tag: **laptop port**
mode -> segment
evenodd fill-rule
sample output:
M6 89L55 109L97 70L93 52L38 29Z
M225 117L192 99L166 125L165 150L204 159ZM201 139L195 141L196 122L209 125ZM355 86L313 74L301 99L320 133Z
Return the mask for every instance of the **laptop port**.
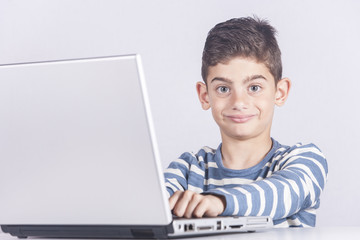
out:
M185 224L184 227L184 231L186 232L190 231L194 231L195 227L194 228L194 224Z
M221 221L217 221L216 225L216 229L219 230L223 229L222 228L222 222Z
M229 228L232 229L239 229L243 227L243 225L229 225Z
M213 226L198 226L197 229L199 231L206 231L213 230Z

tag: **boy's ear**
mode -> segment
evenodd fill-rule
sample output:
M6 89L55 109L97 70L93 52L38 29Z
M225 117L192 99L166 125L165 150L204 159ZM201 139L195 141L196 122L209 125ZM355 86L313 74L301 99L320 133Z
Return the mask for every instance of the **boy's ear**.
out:
M277 86L275 98L275 104L278 106L283 106L288 97L291 86L291 82L289 78L282 78L277 84Z
M207 90L207 86L202 82L197 82L196 87L197 92L199 100L203 109L206 110L208 110L210 107L208 94Z

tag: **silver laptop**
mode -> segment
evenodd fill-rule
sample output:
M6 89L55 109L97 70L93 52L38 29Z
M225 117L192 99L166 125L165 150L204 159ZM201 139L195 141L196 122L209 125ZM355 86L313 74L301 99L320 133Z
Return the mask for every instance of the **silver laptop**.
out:
M3 231L19 237L104 238L162 238L232 232L252 231L272 227L272 220L268 217L234 217L191 219L173 219L168 203L162 170L141 63L139 55L130 55L83 59L4 65L0 66L0 196L0 224Z

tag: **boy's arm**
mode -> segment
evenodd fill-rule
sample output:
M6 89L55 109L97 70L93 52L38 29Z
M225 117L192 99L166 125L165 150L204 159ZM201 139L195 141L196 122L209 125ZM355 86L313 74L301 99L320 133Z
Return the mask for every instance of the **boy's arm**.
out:
M192 153L187 152L181 155L180 158L170 163L169 167L164 171L167 191L169 199L170 207L173 213L174 214L179 217L201 217L205 216L210 217L214 217L219 215L225 210L225 198L222 196L215 196L210 194L202 195L204 184L204 163L200 157L201 161Z
M249 184L245 184L232 188L219 188L207 191L207 193L225 196L226 202L226 207L222 215L257 216L271 216L274 220L287 217L293 215L301 210L316 207L319 203L319 197L325 185L328 171L326 159L317 147L313 145L308 145L294 150L284 157L280 162L279 169L273 169L274 173L269 177Z
M175 192L180 191L184 191L188 189L188 185L187 181L190 169L190 161L193 156L192 157L190 153L185 153L180 156L180 158L170 163L169 167L164 171L165 179L165 185L167 190L168 196L168 197L172 196Z

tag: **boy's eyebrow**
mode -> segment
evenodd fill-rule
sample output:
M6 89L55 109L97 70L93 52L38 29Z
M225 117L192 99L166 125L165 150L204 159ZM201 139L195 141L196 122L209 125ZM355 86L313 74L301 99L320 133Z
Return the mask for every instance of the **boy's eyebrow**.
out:
M262 75L253 75L251 76L250 76L244 79L243 82L245 83L258 79L268 80Z
M212 79L211 82L211 83L215 81L220 81L228 83L232 83L232 81L230 79L221 77L216 77Z
M259 75L253 75L246 77L243 81L243 83L247 83L257 79L262 79L267 80L263 75L257 74ZM211 83L215 81L220 81L225 82L230 84L234 82L233 81L227 78L221 77L216 77L211 80Z

